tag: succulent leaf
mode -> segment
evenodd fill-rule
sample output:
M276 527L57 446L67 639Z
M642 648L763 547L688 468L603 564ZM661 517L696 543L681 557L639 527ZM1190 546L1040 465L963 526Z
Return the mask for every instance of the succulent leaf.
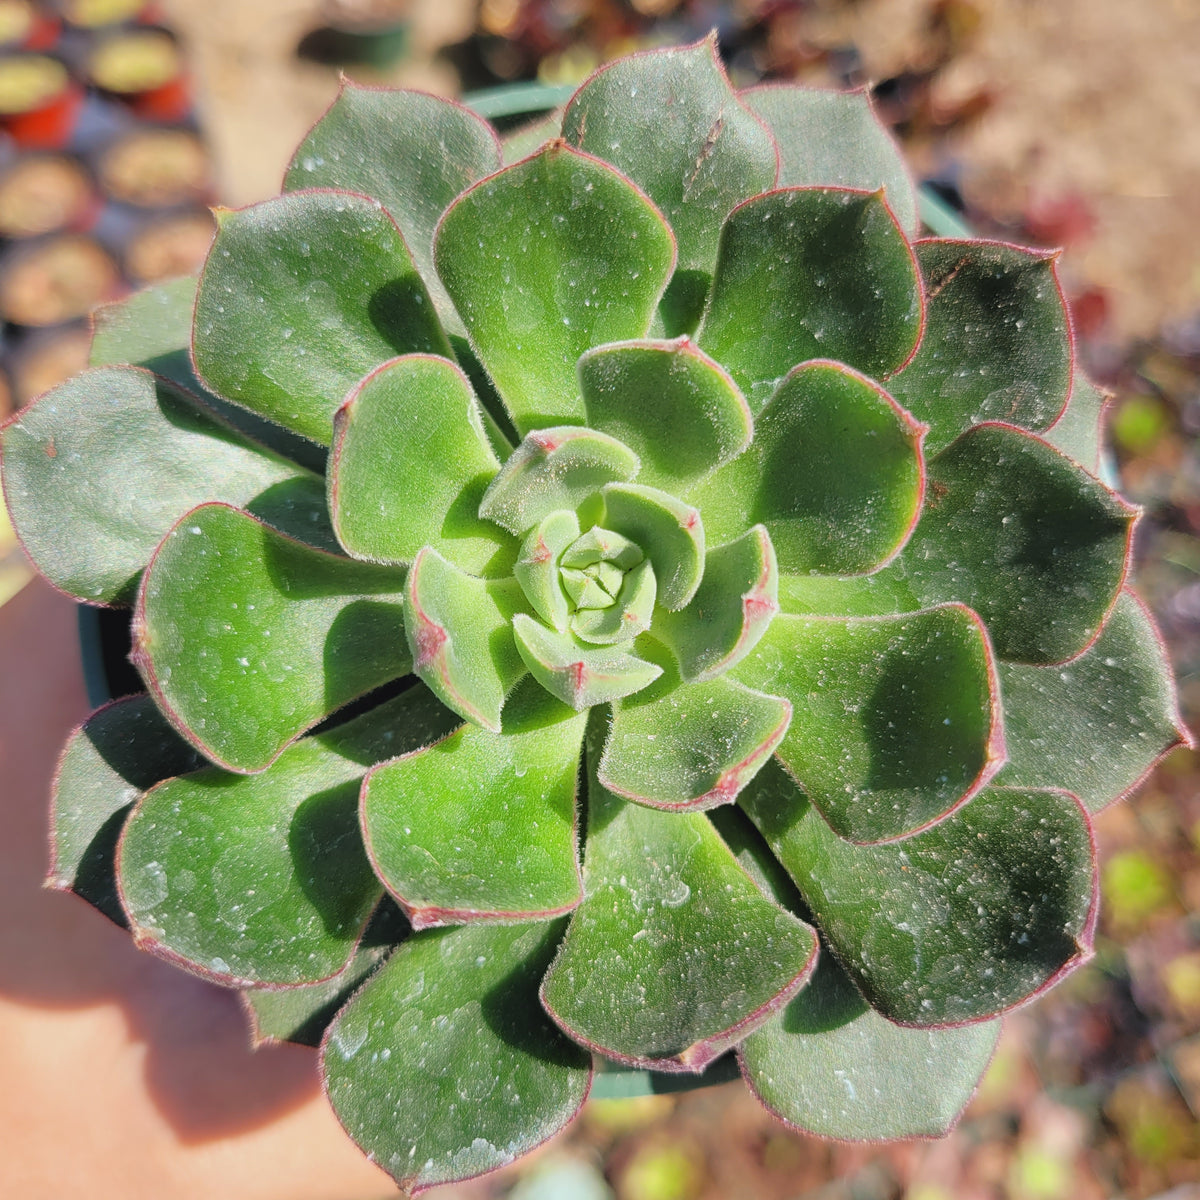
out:
M948 605L909 615L842 618L777 617L754 652L733 673L749 686L786 697L795 708L792 722L777 753L780 760L805 791L812 804L838 835L860 844L906 837L945 817L981 788L1004 761L999 690L990 645L978 617L963 605Z
M513 618L513 633L521 657L531 674L549 692L578 711L623 697L644 688L662 673L661 667L615 645L593 645L582 642L569 633L559 633L520 613Z
M1148 612L1132 591L1124 590L1100 635L1087 651L1065 666L1029 666L1003 662L999 668L1009 740L1009 761L997 780L1007 786L1064 787L1077 794L1090 811L1096 813L1132 789L1170 748L1193 742L1179 717L1166 651Z
M72 735L59 760L52 788L51 844L47 886L76 893L120 926L127 925L115 886L114 857L123 822L140 793L171 776L196 770L205 764L203 758L173 730L148 696L140 695L115 700L94 711Z
M484 922L420 933L408 940L348 1003L329 1028L321 1052L326 1091L340 1121L356 1142L412 1195L437 1184L464 1180L507 1164L557 1133L573 1119L586 1098L592 1078L589 1057L557 1031L537 1004L537 987L561 935L563 922L505 927Z
M657 489L636 484L613 483L602 488L605 508L604 523L639 546L653 565L657 586L658 603L670 610L680 609L692 599L701 582L705 553L705 531L698 510Z
M570 510L557 510L550 513L529 531L522 543L513 572L531 606L541 619L560 633L566 633L570 616L570 608L560 580L559 565L564 553L580 536L580 526L576 514Z
M780 150L779 186L832 186L869 191L882 190L903 231L914 236L920 228L915 187L899 148L877 117L867 90L837 92L789 84L773 83L741 90L738 97L768 125Z
M161 783L143 795L126 823L119 850L118 871L122 900L138 943L196 972L225 983L291 985L330 978L344 970L383 891L365 853L358 825L357 805L360 781L371 763L382 756L412 750L442 735L455 718L418 686L346 724L298 742L285 751L269 770L253 776L234 776L212 768Z
M620 1062L665 1071L700 1071L792 996L804 984L815 963L816 939L810 927L768 900L743 871L702 813L664 813L618 799L595 779L595 755L603 735L603 716L589 725L588 835L584 860L585 901L573 915L561 947L542 985L541 996L548 1013L574 1040Z
M144 367L180 386L249 438L318 473L325 471L325 450L301 436L207 390L196 375L190 355L198 277L183 277L148 287L121 300L100 307L92 314L92 340L88 364L93 367L130 364Z
M410 933L408 922L390 897L385 896L371 917L349 964L342 972L328 980L285 988L256 987L242 990L238 994L250 1023L252 1047L286 1041L316 1048L332 1019L364 981Z
M339 540L351 556L378 562L411 563L426 544L471 573L506 574L512 563L513 541L478 516L479 502L500 465L487 440L479 408L464 373L448 360L424 354L395 359L372 372L356 386L336 413L329 476L329 507Z
M1110 396L1088 380L1078 368L1074 373L1070 397L1066 407L1055 422L1044 434L1045 439L1069 457L1096 475L1100 475L1101 455L1103 439L1103 418Z
M745 399L726 372L687 339L669 341L646 340L602 346L583 355L578 362L579 379L589 425L615 437L633 450L642 463L637 482L672 492L683 491L741 453L750 442L754 426Z
M897 554L915 526L924 491L925 475L921 441L925 431L879 385L843 365L830 362L810 362L791 369L755 420L754 441L747 451L688 495L704 514L709 535L715 541L731 540L752 524L762 523L770 534L781 571L790 573L857 574L877 569Z
M772 542L764 526L756 525L736 540L707 550L701 583L691 602L679 611L658 613L654 625L655 636L671 650L684 681L709 679L729 669L752 651L778 610L778 570Z
M244 439L176 385L143 369L125 366L94 369L67 381L24 409L0 431L6 497L15 530L33 561L55 586L83 601L106 604L131 602L139 575L161 538L182 515L201 502L214 498L245 506L292 533L319 535L328 526L317 476ZM145 503L129 505L130 478L144 478L149 486Z
M1139 511L1044 441L1010 425L992 423L975 426L930 461L926 509L903 555L908 584L924 605L959 599L977 611L986 623L1000 659L1031 663L1053 663L1070 659L1086 648L1097 635L1126 579L1133 523Z
M237 211L218 210L218 231L202 274L196 301L193 351L196 368L206 387L323 446L331 442L333 413L351 387L380 363L405 353L450 354L450 347L405 241L391 216L373 199L347 192L316 190L293 193Z
M162 540L143 576L134 618L134 659L150 690L175 727L212 761L233 771L252 772L266 768L293 739L349 701L413 669L403 637L403 572L321 552L280 534L245 512L213 502L187 512ZM202 594L207 602L202 610L194 601Z
M881 194L826 188L786 188L748 200L731 213L723 229L713 286L697 338L700 347L728 370L757 414L779 381L796 363L812 359L833 358L878 379L900 370L916 350L923 322L922 292L913 253Z
M501 727L500 713L507 693L524 672L511 632L511 620L522 599L518 586L511 580L489 581L470 576L427 546L419 553L406 582L405 632L412 655L413 670L442 702L465 719L498 733Z
M891 1023L870 1008L831 954L823 952L810 983L788 1004L742 1042L738 1052L742 1072L759 1100L776 1116L802 1132L845 1140L882 1141L903 1138L942 1136L951 1129L974 1092L994 1050L1002 1022L997 1020L948 1029L910 1029Z
M732 802L776 749L787 730L793 709L786 699L753 691L727 676L683 685L666 673L651 686L614 704L612 727L597 768L600 785L617 795L656 808L676 811L701 810Z
M495 133L485 121L459 104L417 91L359 86L344 78L339 96L298 147L285 175L284 192L327 187L371 196L387 209L400 229L446 328L456 329L459 322L433 266L433 234L443 212L461 191L500 168L500 147Z
M459 197L443 217L434 242L437 268L481 360L494 381L519 432L583 421L584 411L574 370L581 353L603 343L645 336L675 261L674 237L658 211L630 181L602 162L556 140L533 156L486 179Z
M895 398L930 427L929 452L945 447L968 427L986 421L1003 421L1036 431L1044 430L1062 413L1070 390L1072 367L1071 337L1064 299L1055 268L1056 256L999 243L932 239L914 245L927 290L927 320L921 346L912 362L889 383Z
M782 770L769 765L742 795L740 802L798 886L816 922L841 963L872 1006L891 1021L922 1028L979 1021L1027 1001L1089 956L1096 904L1094 849L1088 817L1076 798L1062 791L990 787L940 824L898 843L863 846L838 838Z
M539 429L523 440L490 483L481 500L478 514L519 536L554 511L574 509L606 483L632 479L638 472L639 462L635 454L615 438L579 425Z
M362 788L362 821L371 860L380 878L400 903L415 928L483 920L507 923L545 920L575 908L583 895L576 857L576 790L579 758L586 718L559 703L530 679L519 685L504 710L502 737L468 723L438 742L371 769Z
M718 56L715 36L692 45L644 52L620 59L593 74L574 95L563 113L563 137L569 142L615 166L642 188L662 211L679 241L679 271L712 276L721 224L735 205L774 186L778 166L776 145L764 126L737 97Z

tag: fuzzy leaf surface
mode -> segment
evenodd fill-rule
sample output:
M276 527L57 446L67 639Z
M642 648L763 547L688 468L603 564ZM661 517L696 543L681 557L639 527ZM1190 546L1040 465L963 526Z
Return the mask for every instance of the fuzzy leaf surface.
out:
M531 679L521 683L505 708L501 735L468 724L431 746L373 769L363 787L362 818L369 853L378 874L417 928L482 920L508 923L544 920L574 908L583 896L576 857L576 794L579 760L586 718L556 701Z
M946 1029L912 1029L895 1025L871 1009L830 953L822 952L813 980L786 1006L739 1045L741 1071L758 1099L778 1118L807 1133L846 1140L869 1141L941 1136L951 1129L973 1093L993 1053L1002 1024L999 1020Z
M576 514L570 510L557 510L550 513L529 531L522 543L513 572L531 606L541 619L560 633L567 631L570 615L569 605L559 579L559 560L564 551L580 537L580 526Z
M612 728L597 770L601 785L622 797L657 808L672 810L701 810L731 802L776 749L786 731L792 707L785 699L753 691L726 676L686 685L666 674L656 683L614 705Z
M593 74L568 103L563 116L563 138L616 167L641 187L660 208L679 240L679 270L712 274L721 224L736 204L773 186L777 175L776 149L768 132L737 97L717 55L715 37L690 45L627 56Z
M659 677L663 668L615 645L591 645L582 642L569 633L557 633L523 613L515 615L512 625L517 648L526 667L541 686L577 711L623 697L641 689Z
M520 536L554 511L574 509L606 483L632 479L639 469L638 457L622 443L607 434L580 426L564 426L539 430L524 439L491 482L480 502L479 515Z
M466 377L456 365L436 356L414 355L396 359L368 375L352 392L335 415L329 482L330 509L339 540L352 556L378 562L410 563L426 544L472 574L512 564L512 540L478 517L479 500L500 465L487 440L479 408Z
M631 641L649 627L656 600L657 590L656 576L651 562L647 560L636 565L623 576L613 605L596 609L586 609L576 612L571 621L571 629L580 640L599 645L610 645ZM612 570L617 570L610 564L600 564Z
M96 603L129 603L139 574L159 541L181 515L205 500L218 499L260 510L264 518L300 530L319 524L305 519L314 501L320 506L320 482L315 475L246 440L173 383L134 366L92 369L58 386L22 411L0 431L6 496L15 529L35 564L56 586L79 599ZM308 508L300 521L288 520L306 500ZM138 503L131 503L130 484L140 485Z
M394 220L371 199L344 191L295 192L238 211L218 210L218 231L201 277L196 304L193 344L194 362L203 381L212 390L323 446L331 443L333 414L351 387L381 363L405 352L451 354L427 291Z
M938 820L982 786L1004 758L995 668L985 632L976 615L960 604L900 616L844 619L777 615L757 649L733 672L749 686L786 697L794 707L793 719L777 755L837 834L856 842L875 842L906 836Z
M727 372L686 339L667 341L646 340L598 347L582 356L577 367L589 425L613 436L632 449L642 462L637 481L673 493L686 489L744 451L753 434L753 422L745 400Z
M930 461L928 498L922 517L903 555L908 584L924 605L957 599L971 606L985 621L1000 659L1032 663L1059 663L1079 653L1094 639L1124 582L1136 509L1041 439L1010 425L977 425Z
M352 999L333 1022L323 1045L322 1064L328 1098L348 1135L404 1188L415 1194L435 1185L463 1180L503 1166L552 1137L573 1119L587 1096L591 1080L589 1057L556 1030L538 1004L537 987L561 935L562 920L544 924L509 926L481 923L419 933L405 943Z
M197 276L169 280L143 289L119 301L98 307L92 315L92 340L88 364L94 367L131 364L142 366L174 382L193 395L200 397L204 404L251 439L318 473L324 473L326 456L322 447L240 406L216 396L203 385L195 374L190 357Z
M1001 664L999 673L1004 699L1010 759L999 778L1006 786L1063 787L1077 795L1095 814L1130 790L1170 748L1190 741L1178 714L1167 653L1148 613L1132 592L1123 592L1097 641L1083 655L1062 667Z
M733 211L724 227L712 290L697 339L702 349L726 367L757 414L775 390L778 381L796 364L813 359L835 359L878 379L900 369L915 350L922 328L922 298L915 260L906 240L881 194L822 188L794 188L776 190L748 201Z
M875 570L897 553L913 529L924 492L924 466L920 442L925 431L874 382L839 363L812 362L789 371L755 421L754 439L749 449L688 496L702 511L711 540L730 541L752 524L763 523L770 535L781 571L790 573L857 574Z
M671 611L681 608L692 599L701 581L705 555L705 532L698 510L655 488L634 484L610 484L603 488L606 526L627 538L640 548L653 565L657 586L657 602Z
M343 971L329 980L284 988L247 988L238 993L250 1022L252 1045L286 1042L313 1047L319 1046L324 1031L352 994L411 931L408 922L390 897L385 895L369 920L352 958Z
M1081 371L1075 370L1071 394L1067 406L1058 419L1044 434L1046 440L1093 474L1099 475L1103 442L1103 415L1110 396L1093 384Z
M418 748L443 735L456 719L418 686L354 720L291 745L267 771L253 776L236 776L213 769L164 782L144 795L126 824L120 847L119 872L122 897L138 943L224 982L294 984L329 979L346 968L382 890L364 851L357 811L360 780L377 759Z
M576 1040L622 1063L664 1071L700 1071L801 988L815 961L816 939L810 927L766 898L746 875L703 813L666 813L620 800L596 781L594 764L604 720L601 714L589 730L589 779L588 832L584 861L585 900L573 916L561 948L542 986L542 1000L552 1018Z
M114 857L120 832L129 810L141 793L168 777L199 769L206 761L174 731L147 695L118 699L94 711L72 736L63 751L53 782L51 860L46 883L57 889L73 891L119 925L127 924L116 890Z
M284 179L284 192L313 188L339 189L364 194L378 200L396 220L444 323L451 327L457 323L452 306L433 266L433 235L441 215L460 192L500 168L500 148L493 130L482 118L457 103L416 91L358 86L346 79L336 100L298 147Z
M773 83L740 91L740 99L764 120L773 133L780 152L779 186L834 186L874 192L881 188L902 229L912 237L920 228L915 190L901 151L876 114L867 91L838 92L795 85Z
M655 207L627 179L602 163L555 140L537 154L483 181L458 199L443 218L434 243L437 268L482 361L497 386L519 432L582 421L585 415L574 368L581 353L603 343L645 336L675 262L674 237Z
M497 733L500 729L500 712L509 689L524 672L509 625L521 599L518 587L512 580L487 581L467 574L428 547L419 554L409 574L405 589L406 603L405 629L415 671L442 702L466 719Z
M914 360L888 384L896 399L930 427L929 446L931 454L950 443L968 427L984 421L1003 421L1033 430L1044 430L1056 419L1066 403L1071 384L1072 354L1067 313L1052 256L999 243L932 239L914 245L927 290L927 323L921 345Z
M1095 913L1095 862L1089 821L1076 799L1063 791L988 788L940 824L899 843L861 846L839 838L783 772L772 765L762 771L739 800L798 886L816 922L854 982L878 1012L897 1023L925 1027L981 1020L1029 999L1089 956Z
M878 616L917 611L922 606L906 583L902 559L874 574L850 577L779 574L778 597L781 610L796 615L840 616Z
M412 670L403 631L403 571L357 562L310 548L280 534L244 512L222 504L206 504L188 512L164 538L145 573L135 615L135 660L152 694L176 727L214 762L238 772L262 771L299 734L359 695Z
M777 610L778 571L773 546L764 526L758 525L728 544L707 549L701 583L691 602L678 612L660 611L654 622L655 637L670 648L684 680L697 680L715 677L740 661L756 646Z

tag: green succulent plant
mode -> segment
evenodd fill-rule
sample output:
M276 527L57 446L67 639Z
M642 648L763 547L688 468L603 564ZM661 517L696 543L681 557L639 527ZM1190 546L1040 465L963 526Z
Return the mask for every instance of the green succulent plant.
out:
M765 1107L797 1128L844 1139L940 1135L953 1124L991 1056L1002 1012L1028 1001L1088 957L1097 909L1091 814L1124 794L1185 734L1155 626L1126 585L1135 510L1098 479L1101 394L1078 373L1054 255L987 241L920 239L913 186L865 96L774 86L735 92L709 41L620 59L585 82L546 132L501 143L487 122L449 100L348 85L297 151L280 198L218 215L218 234L201 277L141 294L97 315L92 369L44 396L3 428L4 486L16 530L45 578L85 603L133 606L133 656L148 691L100 707L67 744L55 784L52 883L87 897L154 953L242 993L260 1039L321 1040L324 1082L337 1115L361 1148L412 1191L501 1167L569 1124L598 1078L631 1068L719 1077L732 1058Z

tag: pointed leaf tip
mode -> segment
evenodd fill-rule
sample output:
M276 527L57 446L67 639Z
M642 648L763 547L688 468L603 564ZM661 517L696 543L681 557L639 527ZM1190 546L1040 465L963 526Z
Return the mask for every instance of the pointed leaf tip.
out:
M932 426L929 442L930 453L941 450L973 424L998 419L1032 430L1045 430L1062 412L1070 390L1073 354L1068 314L1052 256L997 242L927 239L914 244L928 299L926 330L914 359L888 384L897 400Z
M684 680L696 681L720 675L752 652L778 610L778 571L773 546L765 527L759 524L733 542L707 550L701 584L691 602L679 612L663 612L655 619L655 635L671 649Z
M479 504L479 517L495 522L520 537L554 511L574 509L609 482L632 479L639 471L639 460L631 450L607 434L580 426L560 426L536 430L523 440L489 484Z
M417 674L445 705L467 720L499 733L505 695L524 671L510 632L510 619L522 601L518 585L512 579L491 581L470 576L429 547L423 548L414 562L405 584L405 630Z
M601 68L582 85L563 112L563 134L568 140L614 165L641 187L662 211L679 240L679 270L712 273L721 223L736 204L773 186L777 171L776 148L769 133L733 92L711 36L689 46L652 50L628 56ZM653 139L646 136L648 126L656 130Z
M513 618L513 631L518 649L527 668L544 688L577 711L614 700L640 690L660 676L662 668L614 646L587 645L568 634L558 634L522 612Z
M659 603L670 611L681 608L691 600L700 584L704 567L705 533L699 510L658 489L637 484L608 484L603 490L606 524L635 543L653 564Z
M725 370L685 338L669 341L646 340L602 346L582 356L577 367L589 424L623 440L642 460L637 482L675 493L686 489L741 453L753 437L753 421L744 397Z

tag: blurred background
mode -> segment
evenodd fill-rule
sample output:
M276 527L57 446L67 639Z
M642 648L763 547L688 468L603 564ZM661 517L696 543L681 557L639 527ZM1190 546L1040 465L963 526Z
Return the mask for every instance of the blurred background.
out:
M699 38L714 26L735 84L785 78L834 87L868 86L920 178L975 234L1068 250L1061 264L1084 366L1111 393L1107 440L1125 492L1143 506L1136 583L1159 617L1178 669L1184 720L1200 729L1200 2L1190 0L402 0L0 0L0 416L85 366L91 308L142 284L195 271L211 239L210 203L247 204L276 193L293 148L335 95L339 69L356 79L455 94L524 81L573 86L598 64L636 48ZM518 1168L439 1195L527 1200L993 1200L1200 1197L1200 756L1179 749L1160 765L1135 799L1100 816L1104 909L1096 959L1032 1009L1013 1015L979 1093L948 1140L887 1147L831 1145L801 1136L772 1121L738 1083L675 1096L591 1102L573 1131ZM0 603L18 595L29 576L6 528L0 528Z

